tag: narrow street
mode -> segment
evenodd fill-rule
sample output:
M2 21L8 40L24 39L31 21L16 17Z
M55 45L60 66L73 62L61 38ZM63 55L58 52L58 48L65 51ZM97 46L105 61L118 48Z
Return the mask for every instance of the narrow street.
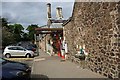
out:
M101 79L106 78L102 76L89 70L85 69L83 69L76 64L69 61L61 61L61 58L57 56L50 56L47 54L41 51L40 54L40 56L36 57L34 60L34 62L32 68L32 73L31 73L33 78L103 78Z
M31 77L31 80L41 80L41 78L50 79L61 78L65 78L74 80L74 78L79 80L83 79L98 80L120 80L120 0L60 0L34 0L30 1L24 0L13 0L5 1L7 0L2 0L1 3L2 4L1 8L2 12L0 15L0 19L2 24L0 28L1 28L1 37L0 55L1 59L2 67L0 78L13 80L13 78ZM19 63L14 64L13 65L14 61ZM26 63L22 65L21 63ZM15 64L20 64L19 66ZM2 59L5 58L6 60ZM11 64L6 64L9 63ZM25 65L27 66L22 66ZM22 80L24 79L19 79Z

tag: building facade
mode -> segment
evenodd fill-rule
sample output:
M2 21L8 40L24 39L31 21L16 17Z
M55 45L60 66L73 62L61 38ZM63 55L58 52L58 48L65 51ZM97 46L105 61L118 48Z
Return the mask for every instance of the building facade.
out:
M85 48L85 50L89 55L89 59L87 65L88 68L93 71L100 74L110 78L120 78L120 2L75 2L74 7L73 13L71 18L66 21L63 25L64 27L64 36L66 41L68 45L68 53L69 53L71 57L77 53L77 48L81 47L81 46Z
M57 55L62 57L61 52L62 48L63 34L63 27L62 25L66 20L63 19L62 10L62 8L61 7L57 7L56 10L56 16L55 20L53 17L52 19L51 12L51 5L49 2L47 5L47 20L48 18L47 23L48 24L44 27L36 28L36 32L37 36L39 33L39 39L40 37L39 44L40 49L41 49L51 55L57 54L59 54Z

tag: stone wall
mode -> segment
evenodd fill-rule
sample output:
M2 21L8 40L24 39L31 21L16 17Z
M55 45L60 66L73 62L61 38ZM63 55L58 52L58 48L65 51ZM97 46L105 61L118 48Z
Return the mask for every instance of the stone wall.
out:
M46 36L44 36L42 40L39 41L39 47L42 51L46 51L46 43L45 45L46 41Z
M64 25L64 33L66 40L68 44L68 49L70 54L73 55L76 53L76 47L77 45L81 46L85 45L85 50L89 53L90 57L90 58L87 65L92 71L99 73L110 78L120 78L120 2L81 2L75 2L72 16L71 21Z
M75 33L73 29L74 24L71 23L74 23L72 19L71 22L67 23L67 25L65 25L65 27L63 31L63 35L65 36L65 42L66 40L68 44L69 42L68 47L68 53L72 53L69 55L74 55L75 53L75 45L73 44L74 36L73 34Z

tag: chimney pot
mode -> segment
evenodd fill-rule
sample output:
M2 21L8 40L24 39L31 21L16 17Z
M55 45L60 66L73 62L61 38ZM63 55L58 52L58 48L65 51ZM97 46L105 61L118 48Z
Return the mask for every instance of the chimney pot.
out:
M51 18L51 4L49 3L47 3L47 17L48 19Z
M57 7L56 10L56 15L57 19L62 19L63 18L62 13L62 8L61 7Z

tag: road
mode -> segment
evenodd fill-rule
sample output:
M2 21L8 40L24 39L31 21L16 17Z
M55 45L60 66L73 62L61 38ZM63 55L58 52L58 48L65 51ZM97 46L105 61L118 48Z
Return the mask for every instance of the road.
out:
M32 67L34 58L4 58L11 61L21 62L27 64Z
M32 67L33 61L34 58L30 58L18 57L5 58L2 53L2 50L0 50L0 57L2 57L8 60L10 60L20 62L27 64ZM18 43L19 44L20 43L21 43L21 46L25 47L30 44L32 44L28 41L23 41ZM40 55L38 53L38 49L36 53L35 51L35 56L36 56ZM13 45L17 45L17 44L13 44Z
M24 63L29 65L29 67L30 65L32 69L31 76L32 79L30 80L39 80L41 78L46 78L43 80L49 80L57 78L72 78L70 79L75 78L91 78L91 80L93 80L93 78L97 78L97 79L98 80L98 78L101 78L103 80L105 80L102 78L105 78L105 77L93 72L89 70L80 68L81 67L76 64L69 61L61 61L61 58L57 56L50 56L47 54L43 52L38 53L40 54L40 55L34 58L8 58L8 60L16 61Z
M98 78L96 79L101 78L103 80L105 80L102 78L106 78L105 77L91 71L90 70L81 68L80 66L76 64L69 61L61 61L61 58L57 56L50 56L45 53L41 52L40 55L41 56L36 57L34 60L33 66L32 75L39 75L39 77L36 78L40 78L40 76L41 74L42 76L43 77L52 79L50 78ZM36 76L33 76L34 79Z
M61 61L61 58L57 56L50 56L42 51L40 49L39 52L40 50L39 56L38 56L34 58L9 58L8 60L16 61L21 62L27 64L32 67L32 70L31 75L32 79L30 80L35 79L33 80L37 79L39 80L40 78L44 78L48 80L48 79L55 78L89 78L93 79L94 78L101 78L103 80L104 77L105 79L105 77L91 71L87 69L83 69L78 65L69 61Z

